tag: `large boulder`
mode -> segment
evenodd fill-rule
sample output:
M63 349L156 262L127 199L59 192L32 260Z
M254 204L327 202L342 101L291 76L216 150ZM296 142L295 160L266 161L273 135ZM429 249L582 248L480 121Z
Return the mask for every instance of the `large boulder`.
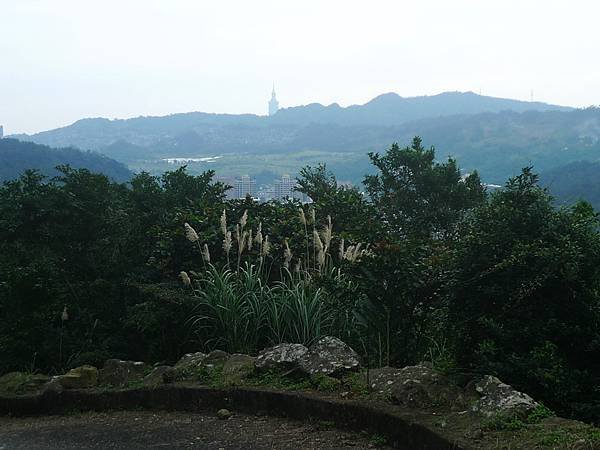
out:
M308 348L301 344L282 343L275 346L262 350L258 355L255 362L255 368L262 370L270 370L287 371L295 369L298 367L299 360L308 353Z
M371 371L371 388L389 398L393 403L412 408L423 408L442 407L457 410L465 410L471 401L464 390L453 382L447 377L438 373L432 368L423 364L397 369L387 368Z
M203 362L203 366L207 368L217 367L221 367L227 362L230 357L230 354L224 351L220 350L212 350L206 357Z
M472 410L487 417L491 417L497 415L518 416L522 417L540 405L528 395L515 389L509 385L502 382L494 376L487 375L474 385L475 390L480 397L472 407Z
M191 378L198 373L204 362L207 357L206 353L199 352L191 353L186 354L176 363L171 372L167 375L165 375L165 381L173 381L182 380L187 378Z
M43 395L53 395L62 393L64 389L62 383L61 385L60 376L54 376L47 382L41 387L40 392Z
M241 380L253 372L256 358L243 354L232 354L224 364L222 371L225 381L230 383L239 381Z
M70 370L70 371L63 375L59 378L61 386L66 389L74 389L89 388L97 386L98 382L98 370L95 366L85 365Z
M153 367L152 371L145 376L142 381L143 385L148 386L155 387L163 384L167 382L171 381L169 377L171 376L173 369L171 366L162 365L162 366Z
M50 376L39 374L35 374L20 372L10 372L0 377L0 395L13 395L33 393L38 392L43 386L46 383L50 380Z
M199 352L187 354L182 357L175 365L172 370L164 374L165 382L188 380L196 380L204 371L213 369L216 367L222 367L230 357L229 353L219 350L214 350L207 354Z
M358 355L352 348L342 341L335 337L327 336L320 339L310 347L309 351L302 356L298 362L300 369L304 372L310 375L322 374L327 375L338 375L344 372L357 370L360 366L360 359Z
M105 363L103 368L99 372L99 384L120 387L128 385L129 383L139 381L143 379L148 370L148 366L144 362L130 361L125 361L117 359L108 359Z
M400 383L404 380L403 373L403 369L390 367L383 367L381 368L371 369L365 375L365 380L369 386L369 390L374 394L378 396L390 399L391 398L392 390L396 383Z

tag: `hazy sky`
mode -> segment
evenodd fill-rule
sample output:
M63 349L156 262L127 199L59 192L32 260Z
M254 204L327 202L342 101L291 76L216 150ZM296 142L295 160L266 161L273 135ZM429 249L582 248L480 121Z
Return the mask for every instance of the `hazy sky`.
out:
M265 114L273 80L283 107L315 102L348 104L363 103L381 93L393 91L403 96L428 95L450 90L473 91L484 94L528 100L533 87L535 100L578 106L600 105L600 4L595 0L428 0L353 1L345 0L0 0L0 121L7 133L34 132L66 125L82 117L126 117L194 111Z

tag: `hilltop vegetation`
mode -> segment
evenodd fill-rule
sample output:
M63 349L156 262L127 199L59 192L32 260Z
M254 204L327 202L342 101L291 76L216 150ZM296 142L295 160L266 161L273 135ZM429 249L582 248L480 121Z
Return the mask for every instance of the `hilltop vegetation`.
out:
M370 366L401 366L427 360L438 370L467 377L475 373L495 374L564 415L594 421L600 418L597 386L600 381L600 240L598 217L588 203L558 210L529 167L506 182L504 189L486 193L476 172L463 180L456 160L436 162L434 149L424 147L417 137L409 147L391 146L385 153L368 155L374 167L364 181L369 197L341 186L325 166L305 167L299 178L301 189L316 201L313 205L224 200L224 186L214 182L212 171L194 177L181 168L157 177L143 172L135 176L128 187L82 169L60 168L60 176L51 182L30 171L0 189L0 372L25 368L59 372L84 363L96 364L110 357L150 361L175 361L185 352L223 348L231 352L256 352L260 347L288 340L309 344L324 334L336 336L358 349Z
M481 96L471 93L449 92L431 96L403 98L393 93L380 95L363 105L354 105L344 108L336 104L325 106L316 103L308 105L282 109L274 116L215 114L198 112L174 114L162 117L141 117L123 120L111 120L100 118L80 120L69 126L28 136L33 141L57 147L70 145L86 149L100 150L121 140L142 147L152 147L163 141L178 137L185 142L185 136L192 137L199 143L218 145L220 140L220 130L226 128L231 131L246 132L250 140L250 148L257 143L262 144L290 137L290 132L311 124L321 124L343 126L364 126L391 127L419 119L464 114L509 111L521 112L528 111L567 111L572 108L535 102L528 102ZM193 135L203 136L205 140L199 140ZM235 143L236 138L232 137L230 143ZM229 151L239 151L237 147ZM253 150L260 151L260 147Z
M74 148L60 148L56 149L41 145L6 138L8 139L0 139L0 181L6 181L18 178L25 170L34 169L47 176L54 176L59 174L55 167L61 165L68 165L74 168L85 168L97 173L101 173L116 181L126 181L133 175L125 165L103 155L91 152L83 152Z
M324 106L317 104L283 109L273 116L209 114L197 112L159 117L142 117L124 120L84 119L66 127L22 137L38 143L54 146L74 146L97 151L124 163L136 170L145 170L158 174L170 168L162 159L170 157L194 157L223 156L215 162L189 166L193 174L210 169L221 175L257 174L266 169L276 174L296 173L306 164L326 163L341 179L359 183L371 167L366 154L384 147L393 141L406 142L416 135L426 136L444 152L440 156L452 155L461 161L463 169L470 171L477 168L486 182L501 183L508 177L517 174L524 165L533 164L541 170L596 154L600 128L600 115L596 110L576 111L559 106L486 97L470 93L446 93L428 97L402 98L395 94L384 94L363 105L355 105L344 108L337 105Z

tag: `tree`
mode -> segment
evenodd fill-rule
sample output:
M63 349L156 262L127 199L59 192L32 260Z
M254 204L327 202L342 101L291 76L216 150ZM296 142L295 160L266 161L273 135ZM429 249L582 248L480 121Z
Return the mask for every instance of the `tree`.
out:
M308 195L313 202L323 221L328 214L333 218L335 231L343 232L343 237L362 242L373 243L383 236L382 225L368 200L357 188L338 185L336 178L327 168L325 164L320 164L316 167L307 166L301 169L300 176L297 180L299 186L298 191Z
M398 237L414 236L419 237L429 237L433 236L445 238L453 236L456 230L456 226L467 211L481 203L485 197L485 191L476 172L462 178L456 161L450 158L446 163L435 163L435 151L433 147L425 149L420 138L415 136L410 147L401 148L394 143L384 156L377 153L369 153L369 157L378 170L378 174L365 176L364 183L368 194L377 212L391 233Z
M464 366L480 371L496 374L565 413L573 413L575 402L588 403L599 400L590 394L600 378L600 305L598 295L600 288L600 240L597 217L589 205L580 204L571 209L554 209L548 192L537 185L537 176L526 167L520 175L509 180L503 189L492 194L489 202L478 208L462 228L454 257L454 273L451 285L450 318L455 334L458 360Z

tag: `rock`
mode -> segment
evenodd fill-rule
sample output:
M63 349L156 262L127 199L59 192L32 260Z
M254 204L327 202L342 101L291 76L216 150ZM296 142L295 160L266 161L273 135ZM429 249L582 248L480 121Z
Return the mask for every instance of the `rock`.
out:
M60 381L60 376L56 376L51 378L48 382L43 385L40 391L42 395L53 394L60 394L64 389Z
M196 375L202 366L204 361L207 357L206 353L199 352L195 353L190 353L183 356L175 365L170 373L165 372L164 376L165 378L165 382L169 382L191 378Z
M397 382L401 382L405 380L403 369L388 367L381 367L383 368L371 369L368 373L369 390L379 396L390 398L394 386Z
M327 336L320 339L310 347L309 351L302 356L298 362L300 369L311 376L319 373L326 375L338 375L344 372L357 370L360 366L360 359L357 353L349 346L342 341L334 337Z
M203 365L206 367L223 366L230 357L229 353L219 350L212 350L206 357L203 362Z
M166 382L188 380L195 380L203 371L205 369L209 370L215 367L222 367L229 358L230 357L229 353L219 350L215 350L207 354L201 353L201 352L186 354L177 362L172 371L163 373Z
M257 357L255 362L255 366L257 369L268 370L274 370L285 371L297 368L299 360L309 351L303 344L296 344L282 343L275 346L262 350Z
M528 395L516 390L511 386L502 382L494 376L486 375L480 381L475 384L475 391L481 396L472 407L472 411L483 415L487 417L491 417L495 415L506 415L523 417L530 411L540 405Z
M174 369L170 366L163 365L155 367L149 374L144 377L142 381L143 385L148 386L158 386L169 382L169 376L165 377L165 375L171 372Z
M163 383L168 384L175 382L177 379L178 374L176 370L172 367L169 367L171 368L165 370L162 376Z
M72 389L89 388L97 386L98 382L98 370L95 366L85 365L70 370L66 374L59 377L60 384L66 389Z
M20 372L10 372L0 377L0 394L5 394L12 395L33 393L37 392L50 380L49 376L41 374L35 374Z
M436 372L430 367L422 365L408 366L401 369L393 369L389 368L377 369L371 372L371 387L389 397L393 403L413 408L449 407L454 410L467 408L470 402L467 394L447 377Z
M217 417L220 419L227 419L232 416L232 414L229 410L225 409L221 409L217 411Z
M190 353L186 354L176 363L174 367L182 367L191 365L196 366L200 365L203 362L207 355L201 352L194 353Z
M256 358L243 354L232 354L223 366L223 375L226 381L231 382L241 380L254 371L254 366Z
M103 368L99 372L99 383L103 385L108 385L122 387L132 382L142 380L149 367L144 362L126 361L115 359L108 359L105 363Z

